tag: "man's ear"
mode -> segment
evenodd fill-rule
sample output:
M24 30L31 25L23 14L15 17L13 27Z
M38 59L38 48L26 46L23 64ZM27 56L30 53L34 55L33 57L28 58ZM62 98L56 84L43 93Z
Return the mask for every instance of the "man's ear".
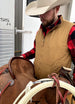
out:
M56 8L56 12L57 14L60 8L60 6L57 6Z

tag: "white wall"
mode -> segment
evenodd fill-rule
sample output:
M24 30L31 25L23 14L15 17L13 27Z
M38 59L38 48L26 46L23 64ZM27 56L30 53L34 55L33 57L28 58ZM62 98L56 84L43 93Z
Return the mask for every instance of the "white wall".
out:
M58 14L63 16L64 19L68 19L68 14L67 16L68 12L68 7L67 6L69 5L63 5L65 6L60 6L60 9Z
M71 22L75 22L75 0L72 0L72 6L71 11L70 20Z
M14 8L14 0L0 0L0 29L13 29L14 27L14 11L15 13Z
M22 53L24 53L28 51L33 48L35 36L37 31L38 31L40 24L41 23L39 18L31 17L27 16L25 13L25 9L26 5L25 7L26 1L27 0L23 0L23 17L22 21L23 19L22 23L23 23L22 29L28 31L32 33L23 33L22 36Z
M14 0L0 0L0 66L1 66L8 63L8 62L14 55L14 16L15 12L14 14L15 10L14 5L15 7L14 3L15 4Z

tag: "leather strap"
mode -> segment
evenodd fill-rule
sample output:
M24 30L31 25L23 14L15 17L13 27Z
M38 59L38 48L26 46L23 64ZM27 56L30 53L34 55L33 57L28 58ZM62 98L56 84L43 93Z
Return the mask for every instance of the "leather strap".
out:
M0 97L4 91L5 91L8 86L12 86L14 83L14 81L11 76L9 72L7 71L6 73L6 70L9 70L5 68L2 70L0 70Z

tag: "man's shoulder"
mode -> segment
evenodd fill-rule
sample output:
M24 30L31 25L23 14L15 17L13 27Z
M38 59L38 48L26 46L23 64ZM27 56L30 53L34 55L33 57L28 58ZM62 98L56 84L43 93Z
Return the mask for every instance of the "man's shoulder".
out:
M68 21L70 20L65 20L64 18L63 22L69 25L75 25L75 23Z

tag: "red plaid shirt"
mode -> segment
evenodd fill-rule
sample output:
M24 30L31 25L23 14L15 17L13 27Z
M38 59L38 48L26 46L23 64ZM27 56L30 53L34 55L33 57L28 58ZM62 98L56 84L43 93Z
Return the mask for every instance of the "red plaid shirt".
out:
M75 66L75 25L73 25L69 33L68 41L67 42L68 48L71 54L72 59ZM58 16L58 19L54 24L47 27L45 27L41 24L40 28L42 29L44 37L45 37L48 32L55 26L61 23L61 18L60 17L62 16ZM36 39L34 42L34 48L28 52L24 54L21 55L26 59L31 59L35 57L36 45ZM73 77L75 83L75 68L74 70Z

